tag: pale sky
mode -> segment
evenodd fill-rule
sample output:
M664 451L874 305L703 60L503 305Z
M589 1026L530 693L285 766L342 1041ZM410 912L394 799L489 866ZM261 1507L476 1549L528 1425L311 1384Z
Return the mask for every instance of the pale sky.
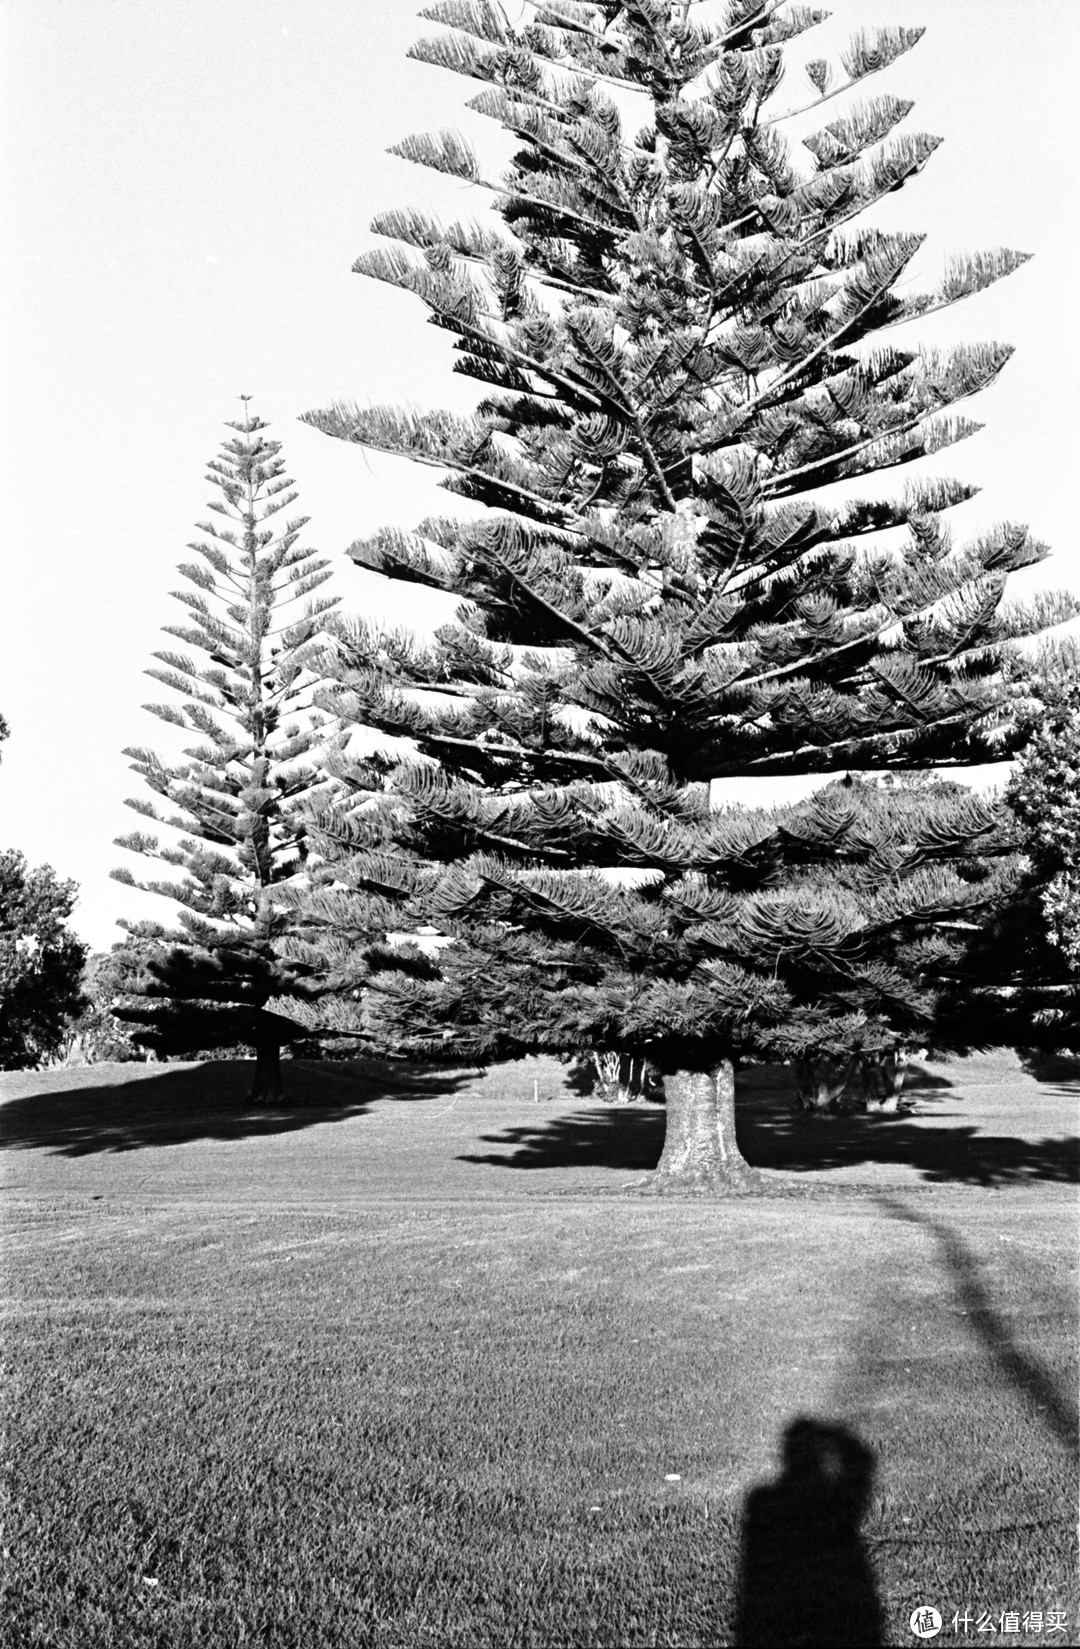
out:
M129 744L169 751L168 729L139 706L167 694L141 674L182 610L168 595L211 496L204 469L246 393L279 440L310 524L303 538L337 563L335 586L348 610L399 619L432 613L422 594L357 571L343 554L352 539L386 521L403 525L458 505L436 490L434 473L327 439L295 420L339 398L464 408L478 389L449 371L450 338L425 324L419 302L349 272L375 211L414 204L449 219L484 215L488 196L383 154L386 145L410 133L452 125L499 161L501 134L462 107L475 84L405 59L409 42L432 29L398 0L0 0L4 175L4 530L0 704L12 731L0 754L0 840L81 883L73 925L97 949L115 942L117 916L171 918L167 903L109 881L115 864L152 876L156 867L110 845L140 823L122 801L143 791L120 751ZM932 462L937 470L983 485L981 497L950 515L958 539L999 518L1026 521L1056 552L1023 588L1080 585L1072 487L1077 460L1076 194L1079 0L834 0L832 21L805 37L816 53L865 25L927 24L924 41L868 87L917 100L907 126L945 136L924 174L878 209L875 221L928 232L919 264L929 282L950 253L1003 244L1036 253L1033 263L984 294L904 332L903 342L1001 338L1018 349L996 386L962 408L988 428ZM804 101L793 75L790 105Z

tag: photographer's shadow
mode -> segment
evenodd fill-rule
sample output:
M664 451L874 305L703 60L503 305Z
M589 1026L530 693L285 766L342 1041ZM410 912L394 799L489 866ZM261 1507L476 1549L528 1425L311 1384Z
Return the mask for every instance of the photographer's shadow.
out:
M757 1487L747 1497L744 1518L738 1619L735 1642L742 1649L808 1649L877 1648L883 1644L883 1620L872 1571L858 1530L868 1504L874 1471L874 1454L845 1427L800 1417L786 1427L782 1451L782 1473L774 1482Z

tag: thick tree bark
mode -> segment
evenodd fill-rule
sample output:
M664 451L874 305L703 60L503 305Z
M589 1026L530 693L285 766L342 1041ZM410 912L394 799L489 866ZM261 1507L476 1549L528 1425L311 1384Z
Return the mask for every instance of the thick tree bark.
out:
M273 1104L281 1101L283 1094L280 1051L280 1044L275 1036L258 1037L254 1043L256 1062L251 1088L248 1097L250 1102L260 1104Z
M760 1189L760 1175L745 1162L736 1142L734 1108L734 1072L731 1060L723 1060L710 1070L681 1069L664 1075L667 1115L664 1149L650 1187L657 1192L712 1191L722 1194Z

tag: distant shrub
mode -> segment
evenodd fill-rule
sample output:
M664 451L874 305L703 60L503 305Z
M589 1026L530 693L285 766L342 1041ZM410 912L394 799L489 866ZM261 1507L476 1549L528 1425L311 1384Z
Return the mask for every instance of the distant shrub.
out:
M1042 714L1016 768L1006 792L1007 801L1026 830L1026 846L1040 890L1040 902L1049 937L1065 959L1071 973L1080 972L1080 681L1058 681L1050 686Z
M59 880L47 864L31 870L24 856L16 850L0 850L0 1069L33 1069L46 1062L63 1042L69 1017L82 1009L80 983L86 950L66 926L77 892L75 882Z

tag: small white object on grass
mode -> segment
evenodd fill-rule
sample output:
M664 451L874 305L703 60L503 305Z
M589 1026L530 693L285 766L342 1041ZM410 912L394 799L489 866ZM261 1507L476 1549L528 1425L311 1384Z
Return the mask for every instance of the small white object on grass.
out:
M681 1481L681 1474L670 1473L665 1475L665 1481L672 1482L677 1482Z

